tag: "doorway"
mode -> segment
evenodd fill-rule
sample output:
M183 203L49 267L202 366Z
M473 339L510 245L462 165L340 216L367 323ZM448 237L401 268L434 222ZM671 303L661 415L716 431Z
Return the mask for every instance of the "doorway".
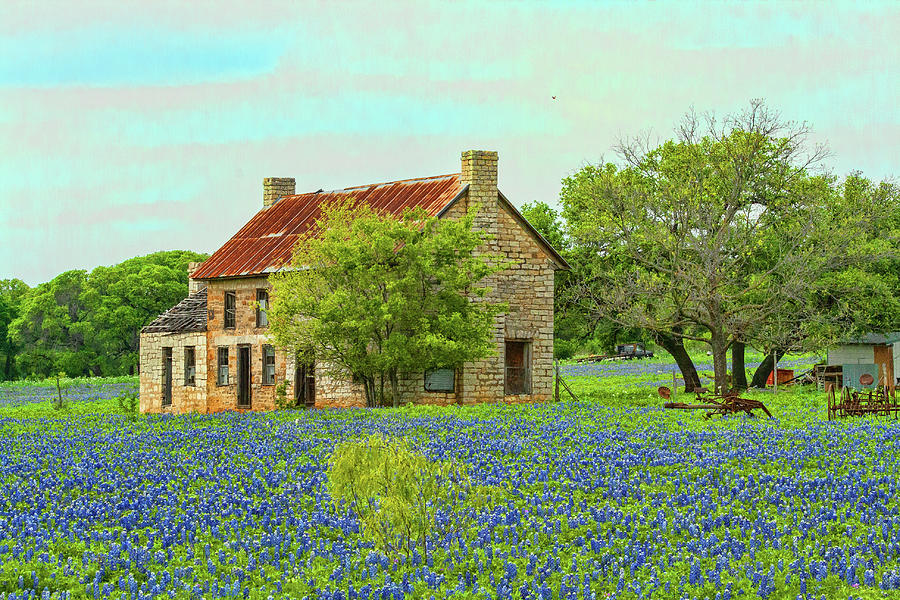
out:
M295 404L298 406L304 406L310 408L315 406L315 374L314 363L302 363L298 361L295 370L295 380L294 384L295 396Z
M519 395L531 393L531 347L529 341L507 340L505 344L505 395Z
M249 346L238 346L238 401L237 403L239 407L248 408L251 406L251 351Z
M171 406L172 402L172 382L173 378L172 367L172 347L165 347L163 350L163 386L162 407Z

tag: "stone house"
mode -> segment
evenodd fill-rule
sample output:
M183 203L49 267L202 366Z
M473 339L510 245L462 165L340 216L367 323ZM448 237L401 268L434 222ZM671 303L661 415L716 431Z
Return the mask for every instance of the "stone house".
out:
M205 262L191 267L190 296L142 329L140 355L140 407L142 412L214 412L224 410L267 410L275 407L276 385L284 380L288 395L308 407L339 407L366 406L362 387L352 382L332 379L314 364L299 364L292 355L272 344L267 329L268 276L289 264L296 239L316 223L321 202L352 197L384 213L400 215L405 208L422 207L428 214L442 218L456 218L473 205L479 206L475 226L492 234L490 249L514 260L514 266L491 277L492 298L509 303L509 311L497 318L495 329L496 355L457 368L402 374L401 389L404 401L440 404L506 401L515 402L546 400L552 393L554 271L569 268L566 262L526 220L497 188L497 152L463 151L460 173L362 186L333 191L296 194L294 178L266 178L263 182L263 208Z

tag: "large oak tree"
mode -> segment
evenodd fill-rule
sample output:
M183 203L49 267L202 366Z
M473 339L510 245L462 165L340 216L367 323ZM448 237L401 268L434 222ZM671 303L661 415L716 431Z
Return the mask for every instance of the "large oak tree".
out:
M617 146L620 162L589 165L565 180L561 199L574 245L581 247L584 260L580 300L587 310L625 325L645 328L666 341L692 339L708 343L713 357L716 389L723 390L728 386L727 350L732 346L761 340L785 328L767 328L773 323L796 323L788 314L807 304L809 289L827 273L847 267L854 238L875 220L881 209L870 202L848 207L840 228L835 230L833 178L812 172L827 154L823 147L810 144L807 125L787 122L759 101L753 101L747 110L721 119L689 113L679 125L675 139L655 146L643 138L626 141Z

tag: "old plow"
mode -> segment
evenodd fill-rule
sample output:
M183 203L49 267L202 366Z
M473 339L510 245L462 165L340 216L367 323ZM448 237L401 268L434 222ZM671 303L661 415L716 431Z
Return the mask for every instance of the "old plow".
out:
M896 393L893 388L877 387L878 388L857 391L850 388L840 388L840 392L836 392L836 386L828 386L828 420L848 417L870 415L892 416L896 418L900 412L900 405L897 400Z
M664 403L663 407L667 409L696 410L706 410L705 418L710 418L715 415L725 415L743 412L750 416L754 416L752 411L759 409L771 418L772 416L764 404L760 401L740 397L736 392L727 392L723 394L710 394L705 388L701 388L695 392L695 403L669 402ZM671 390L667 387L661 387L657 390L660 397L666 400L671 400Z

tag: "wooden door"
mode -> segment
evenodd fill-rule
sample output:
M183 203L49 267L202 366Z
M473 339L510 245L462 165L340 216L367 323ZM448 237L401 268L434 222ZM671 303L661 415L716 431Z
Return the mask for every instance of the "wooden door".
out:
M238 407L251 407L251 359L249 346L240 346L238 350Z
M895 380L892 347L888 345L874 345L874 361L879 370L879 386L891 386ZM887 381L884 380L885 371L887 375Z
M298 362L295 371L295 380L294 385L296 405L310 408L315 406L315 374L314 363L302 363Z

